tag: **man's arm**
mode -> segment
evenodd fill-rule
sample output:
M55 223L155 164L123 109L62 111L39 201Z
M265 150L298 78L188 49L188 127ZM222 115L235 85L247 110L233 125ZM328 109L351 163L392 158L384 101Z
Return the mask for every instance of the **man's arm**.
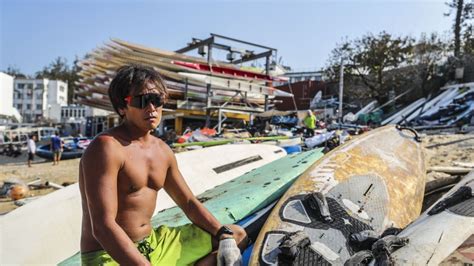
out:
M166 179L164 185L164 189L192 222L196 225L209 233L214 237L218 231L223 226L205 207L193 194L179 171L175 155L167 145L163 145L167 156L169 163Z
M133 242L119 225L115 221L118 207L117 186L118 173L123 164L122 155L118 150L117 144L110 136L98 136L88 148L82 159L82 169L84 176L85 188L92 228L92 232L94 237L101 245L119 264L126 265L149 265L149 263L143 255L138 251Z

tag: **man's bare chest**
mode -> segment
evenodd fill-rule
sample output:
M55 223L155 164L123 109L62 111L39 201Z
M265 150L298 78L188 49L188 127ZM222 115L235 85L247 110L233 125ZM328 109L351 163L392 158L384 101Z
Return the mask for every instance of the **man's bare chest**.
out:
M133 190L138 190L142 188L147 187L157 190L161 189L164 185L168 167L166 160L159 155L148 152L143 152L140 154L128 153L119 174L119 186L122 187L127 188L133 192Z

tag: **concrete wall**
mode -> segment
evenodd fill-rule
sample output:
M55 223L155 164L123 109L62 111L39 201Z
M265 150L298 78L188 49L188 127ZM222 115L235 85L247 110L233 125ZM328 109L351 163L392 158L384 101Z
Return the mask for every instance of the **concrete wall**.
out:
M14 82L13 81L13 77L2 72L0 72L0 94L2 97L2 99L0 103L0 115L3 115L8 116L12 115L13 103L13 86Z
M306 81L297 82L291 84L291 90L288 84L281 86L276 87L277 89L294 93L296 105L298 110L305 110L309 109L311 100L312 100L318 91L322 91L322 97L328 95L328 91L326 85L323 81L312 81L308 80ZM277 97L277 100L281 100L282 103L276 103L276 109L283 111L291 110L295 110L293 99L288 97Z

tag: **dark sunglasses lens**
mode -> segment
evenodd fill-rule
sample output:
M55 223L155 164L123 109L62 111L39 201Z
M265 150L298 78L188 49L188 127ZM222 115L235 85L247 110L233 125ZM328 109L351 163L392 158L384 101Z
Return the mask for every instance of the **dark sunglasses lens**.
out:
M157 94L143 94L145 95L140 95L133 97L131 103L129 104L134 107L143 109L151 103L156 107L160 107L164 104L163 103L161 96Z
M145 98L145 103L146 103L144 107L143 108L149 104L150 103L151 103L156 107L160 107L162 105L161 96L157 94L146 94L148 95L143 95L146 99Z

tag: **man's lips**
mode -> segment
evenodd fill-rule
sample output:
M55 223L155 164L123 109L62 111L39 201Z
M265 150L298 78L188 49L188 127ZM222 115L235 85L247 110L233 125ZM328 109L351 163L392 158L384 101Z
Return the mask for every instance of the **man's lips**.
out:
M145 116L145 120L154 120L155 119L156 121L157 117L157 116L152 113L150 113L146 118Z

